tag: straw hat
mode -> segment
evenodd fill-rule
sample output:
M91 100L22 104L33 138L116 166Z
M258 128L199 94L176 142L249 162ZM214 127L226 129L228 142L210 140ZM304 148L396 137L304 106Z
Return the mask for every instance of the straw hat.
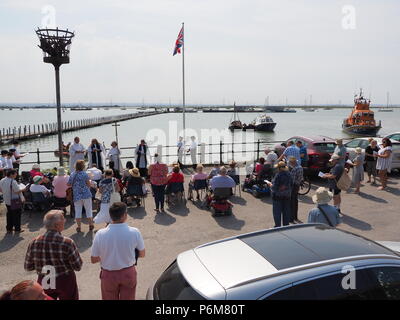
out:
M328 204L331 200L333 196L332 192L329 192L327 188L323 187L321 187L317 189L315 194L312 197L313 202L320 205L324 204Z
M274 168L282 169L284 170L288 170L286 163L284 161L280 161L279 163L274 166Z
M34 177L33 178L33 183L35 184L39 184L43 179L43 177L38 175Z
M338 144L342 144L343 143L343 139L339 138L334 141Z
M355 148L355 152L358 154L361 154L362 153L362 149L360 147L356 147L358 148Z
M65 174L65 169L63 167L59 167L57 171L57 175L60 176L64 176Z
M139 169L137 168L132 168L134 169L130 169L129 172L133 177L140 177Z
M35 164L32 166L32 170L36 170L34 169L39 170L40 170L40 165L39 164Z
M340 158L340 156L336 154L333 154L330 159L329 161L331 162L335 160L339 160Z

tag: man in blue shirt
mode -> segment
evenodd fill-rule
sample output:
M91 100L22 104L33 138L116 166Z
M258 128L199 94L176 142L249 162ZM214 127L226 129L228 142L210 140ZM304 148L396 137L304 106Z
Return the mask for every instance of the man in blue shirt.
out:
M298 140L296 143L296 146L299 148L301 161L301 166L303 167L307 167L308 159L307 148L303 145L302 141Z
M333 196L333 194L323 187L317 188L316 194L312 197L313 201L317 204L317 208L312 209L309 213L308 219L308 223L323 223L328 225L332 227L336 227L337 225L341 223L339 215L337 208L329 204Z
M215 176L211 179L210 186L212 190L215 190L215 188L234 188L236 185L235 181L229 176L227 176L227 169L223 166L222 166L219 171L219 175Z
M300 151L298 147L294 145L294 142L292 141L288 141L287 146L287 147L283 153L278 159L278 162L282 160L285 157L288 163L289 158L292 156L296 157L296 159L299 165L301 164L301 160Z

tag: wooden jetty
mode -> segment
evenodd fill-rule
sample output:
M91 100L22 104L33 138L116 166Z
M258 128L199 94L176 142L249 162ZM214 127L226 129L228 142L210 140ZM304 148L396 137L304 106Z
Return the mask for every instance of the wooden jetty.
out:
M26 125L17 127L0 129L0 145L10 143L14 140L22 141L57 134L58 132L57 127L57 123L47 123L49 124ZM65 121L62 122L62 128L63 132L75 131L76 130L85 129L108 124L144 117L166 113L168 111L152 111L150 112L140 112L122 115L75 120Z

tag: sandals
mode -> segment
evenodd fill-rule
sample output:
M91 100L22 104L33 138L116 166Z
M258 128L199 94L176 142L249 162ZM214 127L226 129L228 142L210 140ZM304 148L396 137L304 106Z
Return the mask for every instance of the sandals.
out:
M93 231L95 227L96 226L93 225L89 226L89 231Z

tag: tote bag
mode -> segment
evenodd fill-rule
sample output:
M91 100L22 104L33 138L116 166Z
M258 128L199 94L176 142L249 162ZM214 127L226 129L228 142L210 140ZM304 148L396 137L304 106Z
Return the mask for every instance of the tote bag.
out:
M110 199L110 206L114 203L116 202L120 202L121 200L121 198L119 193L115 191L115 187L114 186L116 182L116 181L114 178L112 181L112 191Z
M340 178L337 182L337 188L341 190L346 191L350 188L351 184L352 183L350 178L347 172L344 170Z

